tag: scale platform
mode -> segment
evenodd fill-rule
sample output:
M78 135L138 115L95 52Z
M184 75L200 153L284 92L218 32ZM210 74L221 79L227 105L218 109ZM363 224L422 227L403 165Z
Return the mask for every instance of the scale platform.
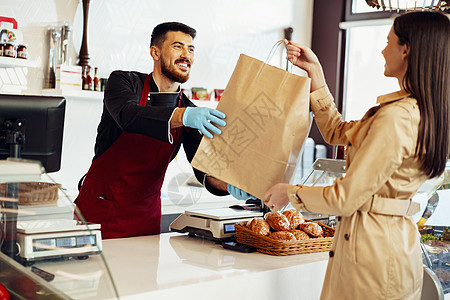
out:
M17 238L18 254L22 263L29 264L35 261L59 258L81 257L85 257L92 254L99 254L102 250L102 241L100 228L100 224L81 224L75 220L63 219L56 219L52 220L39 220L17 221Z
M256 217L262 217L263 213L258 210L253 210L251 205L243 205L238 207L236 206L232 207L209 209L203 209L186 211L177 218L170 224L169 229L174 232L189 233L190 236L195 236L220 241L231 240L235 238L235 223L241 222L245 222Z

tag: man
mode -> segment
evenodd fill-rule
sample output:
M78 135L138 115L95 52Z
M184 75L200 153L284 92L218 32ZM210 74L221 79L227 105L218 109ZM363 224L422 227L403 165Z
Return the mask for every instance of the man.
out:
M213 139L213 133L220 134L221 130L216 126L225 126L225 114L213 109L196 107L180 90L180 84L188 80L195 53L193 43L196 33L195 29L177 22L161 23L154 28L151 39L150 53L154 61L153 72L149 75L137 72L115 71L110 75L104 95L104 107L95 144L95 156L82 184L76 203L86 221L101 224L103 239L116 238L160 233L161 205L161 188L169 162L175 157L182 143L188 160L191 161L203 135ZM216 195L227 195L227 183L194 169L195 176L204 185L207 190Z

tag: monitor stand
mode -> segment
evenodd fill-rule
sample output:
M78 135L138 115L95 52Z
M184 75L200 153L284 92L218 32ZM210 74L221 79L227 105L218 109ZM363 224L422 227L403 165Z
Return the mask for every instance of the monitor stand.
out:
M18 249L16 244L17 240L16 236L17 230L18 203L18 183L17 182L13 183L6 183L6 193L5 198L11 199L2 201L2 210L4 210L4 239L1 250L3 253L14 259L18 253Z
M4 240L2 244L1 251L2 252L15 260L18 253L17 240L17 228L18 206L18 182L6 183L6 192L4 196L5 198L1 203L2 211L4 211L4 224L0 224L4 227ZM6 132L4 136L0 135L0 141L3 137L8 145L9 143L10 151L10 157L16 158L20 158L21 146L24 143L25 137L23 133L24 125L23 121L12 122L7 120L4 121L2 131Z

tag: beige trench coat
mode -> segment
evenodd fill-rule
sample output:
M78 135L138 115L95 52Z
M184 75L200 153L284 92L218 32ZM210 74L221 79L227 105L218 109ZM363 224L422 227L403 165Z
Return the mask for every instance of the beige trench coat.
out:
M417 228L411 217L410 200L427 177L419 169L419 164L415 156L415 151L420 115L416 100L403 91L378 97L377 101L379 105L370 109L360 121L343 122L341 117L326 86L311 94L311 109L314 113L316 122L326 142L335 145L347 145L346 176L336 181L334 185L326 187L311 187L303 186L296 192L300 200L291 200L292 204L299 210L321 213L339 216L322 292L321 299L403 299L420 299L423 274L422 259Z

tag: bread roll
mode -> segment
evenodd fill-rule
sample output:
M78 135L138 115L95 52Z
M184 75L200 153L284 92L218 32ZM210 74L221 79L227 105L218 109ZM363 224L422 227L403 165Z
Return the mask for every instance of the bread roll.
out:
M286 231L277 231L272 233L268 235L268 237L275 240L292 241L296 241L296 237L290 232Z
M256 233L262 235L266 236L270 233L270 229L269 225L266 221L262 219L255 218L250 220L249 220L246 226L251 230Z
M304 223L304 219L302 214L294 209L290 209L292 210L287 210L283 212L283 216L284 214L287 218L290 224L290 229L293 230L298 229L298 226L303 223Z
M300 241L301 240L306 240L310 239L309 235L305 232L301 230L291 230L293 231L289 231L296 237L296 239Z
M302 224L300 224L299 229L304 231L308 234L313 237L323 237L323 231L320 225L314 222L306 222Z
M269 212L264 217L267 222L274 231L288 231L290 228L290 224L286 216L278 212Z

